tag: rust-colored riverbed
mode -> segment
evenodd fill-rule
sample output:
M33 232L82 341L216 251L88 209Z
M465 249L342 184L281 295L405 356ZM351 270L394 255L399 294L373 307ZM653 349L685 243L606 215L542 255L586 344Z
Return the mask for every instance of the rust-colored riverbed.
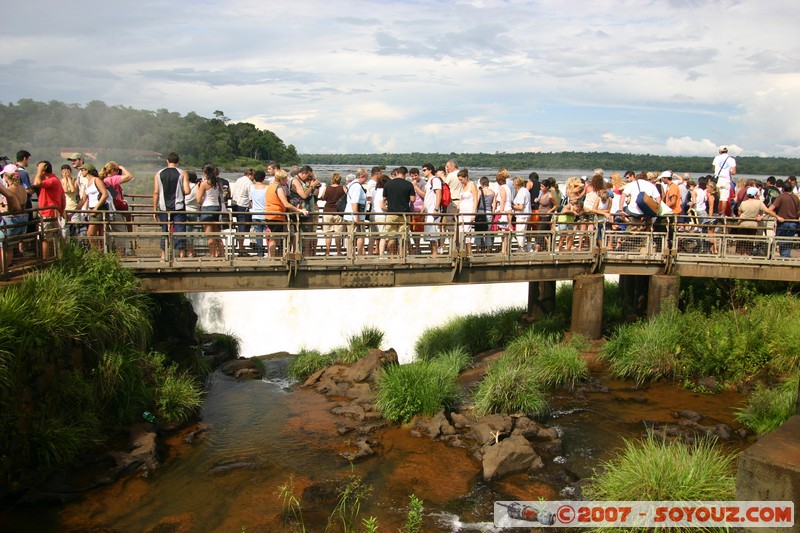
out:
M287 390L279 379L240 382L219 373L213 374L202 414L203 423L210 426L205 438L191 444L183 442L183 433L170 436L165 464L147 480L137 475L87 493L77 500L62 506L19 507L0 511L0 529L6 531L239 532L293 531L283 521L278 489L292 477L296 496L304 494L301 500L306 531L323 531L336 501L336 489L352 475L360 476L373 490L361 503L361 517L377 516L380 531L397 531L404 523L409 493L425 500L425 531L492 531L492 505L495 500L561 499L569 495L559 493L577 479L589 477L598 463L611 457L624 439L642 436L647 424L676 423L671 413L682 410L700 412L704 424L723 423L739 428L733 420L734 409L744 403L744 397L734 392L709 395L692 392L674 383L661 383L637 390L632 383L611 379L600 369L594 370L595 388L578 394L563 392L552 397L553 416L544 421L563 430L564 452L557 462L549 458L544 469L487 483L480 480L480 465L466 449L449 447L426 437L414 437L409 429L392 426L375 432L369 439L379 442L376 455L352 465L338 454L347 447L349 436L340 436L335 429L342 419L330 413L332 405L325 397L309 390ZM748 440L735 437L726 447L733 450L747 446ZM607 387L608 392L591 392L597 388Z

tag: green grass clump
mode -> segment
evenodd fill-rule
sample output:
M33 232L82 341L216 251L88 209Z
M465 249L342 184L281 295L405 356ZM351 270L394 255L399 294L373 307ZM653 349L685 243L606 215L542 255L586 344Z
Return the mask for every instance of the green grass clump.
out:
M667 377L683 377L686 373L680 357L682 346L687 336L684 330L684 317L674 308L669 308L649 321L626 325L619 328L603 347L599 357L609 361L611 371L615 376L628 379L633 379L639 384Z
M368 353L372 349L380 348L380 345L383 341L385 334L379 329L369 326L365 326L359 333L355 334L349 335L347 341L347 346L338 348L333 351L334 356L337 361L344 364L353 364Z
M526 368L542 388L573 386L588 376L588 365L580 356L580 351L584 350L589 346L584 337L577 335L573 336L569 343L563 342L560 335L542 333L530 328L510 342L506 348L505 357Z
M574 387L578 382L588 378L588 364L581 358L578 350L574 345L558 343L548 346L543 349L539 356L534 359L531 371L535 374L540 382L546 387Z
M502 346L521 331L522 327L521 319L524 312L524 308L517 307L476 314L456 317L441 325L432 327L423 331L415 344L415 358L420 359L430 359L442 352L458 348L462 348L472 355Z
M498 412L509 413L543 414L547 409L547 402L544 395L541 382L526 364L511 357L506 356L490 364L484 377L479 384L474 396L475 412L479 416Z
M305 380L307 377L321 369L331 365L335 360L334 356L330 354L323 354L317 350L307 350L303 349L297 355L289 364L288 373L290 378L299 381Z
M595 471L592 482L584 487L584 495L587 500L660 501L667 500L690 501L714 500L719 501L735 499L735 487L734 456L725 454L715 448L712 441L705 441L695 444L663 440L651 434L642 441L625 441L624 449L614 458L602 464L599 472Z
M745 407L737 411L736 419L744 425L758 434L762 434L774 430L796 413L796 405L798 397L798 384L799 376L795 375L777 387L772 388L760 386L752 393Z
M423 360L403 365L392 364L383 368L377 384L377 396L376 407L387 420L405 423L418 414L429 416L436 414L442 407L455 404L459 397L459 388L456 382L458 376L457 365L453 364L452 358L442 358L442 360Z

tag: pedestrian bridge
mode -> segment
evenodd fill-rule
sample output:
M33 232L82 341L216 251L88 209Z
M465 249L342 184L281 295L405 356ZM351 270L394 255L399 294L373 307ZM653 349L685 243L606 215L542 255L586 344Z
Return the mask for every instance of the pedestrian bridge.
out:
M343 226L327 234L320 224L303 225L291 219L287 233L255 232L253 227L240 227L224 213L221 222L205 226L197 222L165 231L154 218L155 212L136 209L128 220L114 216L103 222L104 235L92 238L84 234L86 224L80 220L66 223L66 238L120 256L121 263L141 277L144 290L152 292L200 292L419 286L430 285L550 281L575 279L582 275L611 274L640 276L673 275L694 277L800 281L800 240L796 237L778 237L768 224L755 235L739 234L736 219L718 219L713 222L671 218L651 228L613 225L603 221L559 226L548 223L526 228L524 232L506 231L477 232L462 224L457 214L439 224L432 233L410 223L400 233L386 234L378 222L363 223L351 236ZM35 256L9 265L3 260L2 276L9 280L28 270L45 266L52 258L41 258L41 241L52 240L57 253L58 239L41 228L21 238ZM367 249L382 238L387 239L387 254L357 253L353 244L363 237ZM219 245L219 258L209 255ZM269 256L269 241L273 241L273 256ZM337 240L344 245L338 255ZM326 247L326 237L331 238L330 248ZM435 255L433 241L439 241Z

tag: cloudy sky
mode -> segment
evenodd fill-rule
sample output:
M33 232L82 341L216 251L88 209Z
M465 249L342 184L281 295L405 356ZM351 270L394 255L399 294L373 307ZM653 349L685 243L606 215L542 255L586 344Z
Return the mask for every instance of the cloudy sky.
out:
M5 104L23 98L84 104L92 100L144 109L194 112L210 118L217 109L235 121L247 121L271 130L301 153L595 151L714 156L718 144L730 145L733 154L800 156L800 4L795 0L573 0L501 1L199 0L81 1L29 0L4 4L3 19L20 22L2 38L0 61L0 100Z

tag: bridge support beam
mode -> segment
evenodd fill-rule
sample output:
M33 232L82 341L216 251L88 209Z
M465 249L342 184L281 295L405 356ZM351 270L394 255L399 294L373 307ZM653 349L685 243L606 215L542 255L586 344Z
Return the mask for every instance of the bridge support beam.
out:
M604 274L591 274L577 277L574 282L572 309L571 331L585 336L589 339L598 339L602 337L602 324L604 289Z
M647 317L651 318L659 314L669 306L677 306L680 290L679 278L674 275L659 275L650 276L647 300Z
M747 501L761 501L765 500L797 502L800 497L800 436L800 416L793 416L777 429L762 436L759 440L740 455L736 477L736 500ZM779 532L789 530L785 528L749 528L745 531L764 532L772 531Z
M555 308L556 281L533 281L528 283L528 296L527 311L525 317L525 321L534 321L554 312Z
M619 275L619 289L621 298L624 305L630 312L637 317L645 316L647 310L647 306L649 287L649 280L650 276L640 275L628 275Z

